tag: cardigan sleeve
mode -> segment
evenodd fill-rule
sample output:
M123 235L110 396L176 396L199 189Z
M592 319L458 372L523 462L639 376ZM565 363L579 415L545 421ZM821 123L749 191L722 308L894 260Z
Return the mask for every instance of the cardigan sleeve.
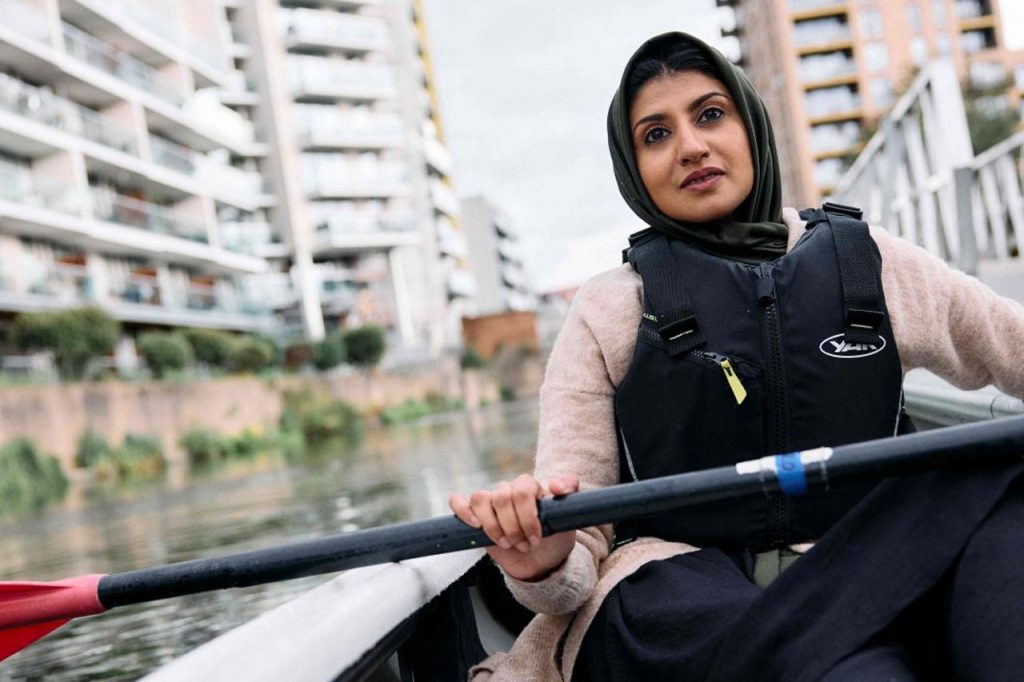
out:
M621 304L630 280L608 273L585 284L577 294L550 356L540 392L540 419L535 476L543 485L557 475L576 474L583 490L618 483L618 443L616 438L613 401L615 388L609 366L621 364L620 356L627 350L620 341L623 321L616 319L618 309L633 307ZM535 612L551 614L567 613L577 609L586 601L597 581L599 564L608 554L613 529L608 525L578 530L576 545L563 565L541 581L528 582L506 577L506 582L516 599Z
M943 261L911 243L873 227L872 234L881 252L883 285L895 336L904 369L926 368L962 389L976 389L991 384L1014 397L1024 397L1024 305L1000 296L975 278L951 268Z

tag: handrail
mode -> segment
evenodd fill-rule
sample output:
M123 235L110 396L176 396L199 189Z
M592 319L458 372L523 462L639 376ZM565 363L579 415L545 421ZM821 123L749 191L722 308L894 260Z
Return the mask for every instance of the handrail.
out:
M911 417L936 425L945 426L1024 414L1024 401L1007 395L992 387L971 391L958 389L936 376L923 370L912 370L906 377L904 388L907 410Z

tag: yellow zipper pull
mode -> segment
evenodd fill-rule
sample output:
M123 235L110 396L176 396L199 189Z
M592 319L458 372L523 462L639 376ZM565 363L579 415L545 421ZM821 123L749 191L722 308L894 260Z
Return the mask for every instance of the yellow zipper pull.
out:
M726 378L738 404L742 404L747 396L747 392L740 380L738 376L735 372L728 359L724 358L719 363L722 368Z

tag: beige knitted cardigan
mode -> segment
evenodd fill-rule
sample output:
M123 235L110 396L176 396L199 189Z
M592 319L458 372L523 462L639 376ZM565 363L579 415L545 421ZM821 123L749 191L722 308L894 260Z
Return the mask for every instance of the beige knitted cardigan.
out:
M549 360L540 394L541 411L535 475L542 482L563 472L577 474L584 488L611 485L619 481L617 441L614 428L613 395L631 365L642 308L642 279L626 264L597 276L580 287ZM927 252L874 226L870 232L881 253L883 286L895 339L904 371L923 366L961 388L974 389L992 383L1011 395L1024 397L1024 306L1001 297L971 277L954 270ZM538 614L521 634L509 653L494 654L470 672L473 682L569 681L582 638L604 597L618 582L645 563L696 550L690 546L644 537L609 554L610 526L577 531L577 544L561 567L542 581L532 583L505 579L517 600ZM785 209L782 216L789 227L789 249L804 234L804 224L794 209Z

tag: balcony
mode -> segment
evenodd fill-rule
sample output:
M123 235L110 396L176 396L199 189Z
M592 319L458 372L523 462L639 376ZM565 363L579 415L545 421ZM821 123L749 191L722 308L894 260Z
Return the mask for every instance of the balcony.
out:
M150 202L120 194L102 187L90 187L90 194L92 198L94 214L97 219L145 230L150 232L169 235L203 243L208 241L206 228L201 222L187 219L176 215L169 208Z
M222 246L229 250L265 258L270 257L287 255L289 249L269 223L258 221L249 222L221 222L220 227L220 235Z
M279 0L281 7L331 8L335 8L348 11L357 10L363 7L372 6L379 4L381 0Z
M0 0L0 10L4 18L4 27L14 30L19 34L43 42L48 42L50 38L50 23L46 12L36 3L23 0Z
M449 186L437 179L430 179L430 193L432 202L436 209L450 216L458 215L460 207L458 200L452 191Z
M857 73L857 67L856 63L849 54L841 52L834 52L826 54L818 54L806 56L799 60L799 76L805 88L820 83L827 83L835 80L855 78Z
M209 40L204 40L184 29L174 21L169 19L169 15L173 10L171 3L165 3L164 11L156 11L151 5L158 4L151 0L142 3L137 0L103 0L104 4L120 14L134 21L148 30L182 49L208 67L222 72L225 68L225 61L222 55L214 48Z
M233 203L249 206L254 206L258 198L265 194L263 177L260 173L236 168L225 163L218 162L202 156L194 156L193 161L195 165L195 178L205 187L216 196L227 196L233 198Z
M795 23L793 30L793 42L801 53L808 53L844 49L848 49L852 39L852 34L848 24L837 19L816 19Z
M846 9L846 4L845 0L789 0L788 5L791 14L802 14L822 11L840 13L845 13Z
M988 2L983 2L979 0L957 0L956 5L956 12L958 17L962 20L970 20L991 15L992 12Z
M859 125L851 120L842 123L822 125L812 127L810 137L812 152L816 155L833 154L848 151L861 141L861 130Z
M364 215L354 212L347 215L336 213L330 216L318 226L315 236L315 247L318 255L339 255L358 252L387 250L400 246L411 246L419 243L419 236L413 216L406 214L383 214L379 216Z
M0 108L46 126L80 136L108 147L136 156L138 152L134 131L110 121L100 113L59 96L45 89L36 87L0 72Z
M20 205L53 211L69 216L82 217L88 199L79 192L68 188L67 183L53 180L36 183L30 183L27 179L20 181L0 181L0 201L5 201ZM5 211L5 218L11 219L10 211Z
M62 23L62 32L65 48L68 54L89 64L94 67L111 75L128 84L147 92L151 93L176 106L181 105L184 100L184 92L152 67L136 59L127 53L85 32L70 24Z
M327 103L339 101L370 102L380 99L390 99L397 95L393 74L388 67L355 63L347 63L338 67L327 60L317 58L302 58L313 62L299 62L297 67L293 67L291 84L293 95L297 101ZM307 70L302 69L303 65L311 67Z
M196 171L196 154L190 149L159 136L151 135L149 139L149 144L152 160L157 164L184 174L193 175Z
M312 118L303 125L298 138L303 149L312 151L323 150L354 149L380 149L400 147L403 142L401 118L393 115L375 115L371 117L348 117L338 116Z
M450 174L452 166L452 160L450 152L438 139L431 137L424 137L423 144L425 161L433 168L440 173L446 175Z
M859 93L846 87L835 87L818 90L812 90L805 95L805 109L808 117L813 120L840 118L844 117L853 118L860 116L862 102Z
M450 297L468 297L473 295L476 291L476 283L475 279L471 273L461 268L452 268L448 275L446 283Z
M371 51L385 51L390 49L390 38L386 24L378 18L344 14L307 9L299 9L285 13L284 30L284 41L287 48L294 52L320 54L334 51L354 55L362 55Z
M302 156L303 186L310 197L325 200L335 199L376 198L384 199L408 195L411 191L404 164L376 160L352 162L339 155L310 154Z

